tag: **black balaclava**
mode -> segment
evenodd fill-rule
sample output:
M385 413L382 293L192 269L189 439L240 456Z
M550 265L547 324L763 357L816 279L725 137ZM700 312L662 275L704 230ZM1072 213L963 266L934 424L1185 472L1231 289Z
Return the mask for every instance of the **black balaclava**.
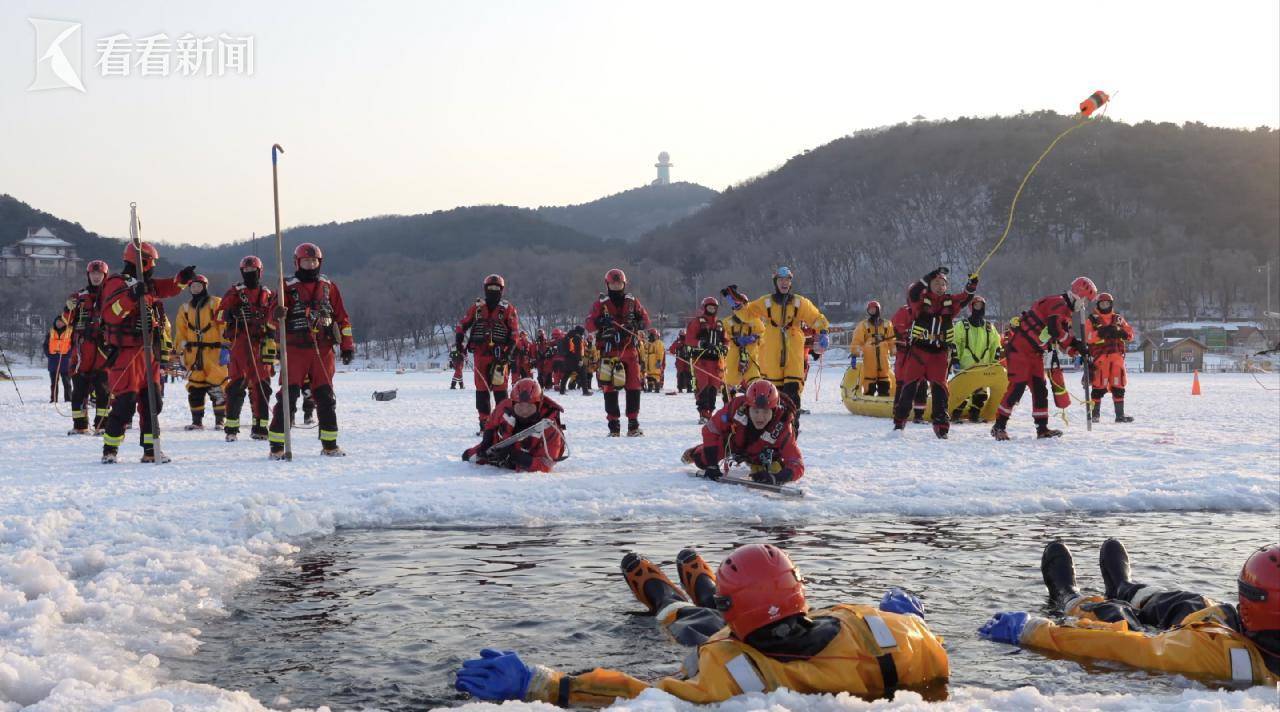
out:
M309 270L298 267L294 275L302 282L316 282L320 273L320 268Z
M980 326L984 323L986 302L982 302L980 308L978 305L974 305L971 309L971 313L969 319L970 323L974 326Z
M241 271L243 283L245 287L251 289L258 288L260 284L260 279L261 275L259 270Z
M625 299L626 293L624 285L624 288L620 290L615 290L607 287L609 300L616 306L621 306Z
M1112 312L1114 308L1114 302L1111 302L1109 306L1104 309L1099 303L1098 311L1103 314L1107 314Z
M190 301L193 306L198 307L206 300L208 299L209 293L208 287L206 284L201 292L197 294L192 292Z
M496 308L502 299L503 295L503 290L499 289L490 289L486 287L484 294L484 300L487 306L491 309Z
M868 313L868 319L872 325L877 325L880 323L882 314L882 309L877 308L877 309L874 315Z

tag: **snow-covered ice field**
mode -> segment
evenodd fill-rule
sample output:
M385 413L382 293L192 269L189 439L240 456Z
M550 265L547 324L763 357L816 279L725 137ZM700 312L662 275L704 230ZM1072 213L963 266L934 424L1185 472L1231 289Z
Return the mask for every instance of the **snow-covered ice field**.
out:
M459 453L476 439L472 391L449 391L447 374L342 373L337 377L341 442L349 458L321 459L314 430L296 430L293 463L268 463L263 442L224 443L219 432L181 432L188 418L182 385L172 383L163 419L165 449L175 460L166 466L140 465L134 429L116 466L99 465L100 439L65 437L69 422L45 402L18 406L9 383L0 383L6 422L0 439L0 709L259 709L248 695L172 679L164 659L193 653L202 623L221 614L230 595L268 567L288 565L299 546L336 528L404 525L537 525L560 522L723 520L833 522L868 513L916 515L984 515L1081 510L1108 512L1198 510L1280 512L1280 378L1231 374L1201 376L1204 396L1191 397L1189 375L1133 375L1129 391L1130 426L1109 423L1110 403L1104 404L1103 422L1087 434L1076 407L1062 440L1035 441L1026 398L1010 425L1015 441L997 445L983 426L957 425L949 441L936 441L927 426L910 427L904 437L889 437L890 421L849 415L838 399L839 368L824 373L820 403L811 378L801 441L808 468L803 499L784 499L689 478L678 454L699 438L691 396L645 395L642 408L643 439L606 439L601 397L563 396L572 457L550 475L514 475L461 462ZM1275 708L1277 691L1258 688L1244 692L1190 690L1168 698L1082 693L1046 696L1030 688L1006 692L961 687L939 709ZM727 702L722 709L863 709L872 706L853 698L811 698L782 692ZM653 691L620 707L647 710L677 707L674 699ZM928 706L910 692L874 706L907 709ZM21 382L32 401L45 391L43 372ZM370 393L398 387L398 400L375 403ZM1274 530L1257 533L1259 542L1278 538Z

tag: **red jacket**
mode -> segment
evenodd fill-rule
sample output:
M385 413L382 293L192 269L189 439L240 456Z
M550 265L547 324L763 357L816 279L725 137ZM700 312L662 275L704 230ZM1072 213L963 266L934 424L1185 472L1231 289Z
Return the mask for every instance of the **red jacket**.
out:
M101 316L97 308L101 287L95 287L88 285L69 297L67 301L69 307L63 312L64 320L73 327L73 348L78 349L84 343L96 344L101 337Z
M1025 351L1031 349L1037 353L1043 353L1048 345L1055 342L1074 354L1076 349L1069 348L1075 338L1072 332L1073 312L1065 294L1046 296L1037 301L1019 316L1019 323L1015 326L1006 346L1006 351ZM1040 335L1046 328L1048 331L1048 342L1041 342Z
M909 309L911 322L908 338L910 345L936 351L948 349L954 317L958 315L973 297L973 293L966 290L955 294L934 294L923 281L917 281L910 286L907 293L907 308Z
M734 459L757 465L764 465L762 454L767 450L771 451L771 461L780 463L792 473L792 481L800 479L804 473L803 459L795 440L792 424L792 410L788 401L784 400L774 411L773 417L763 430L757 430L751 422L748 413L748 404L745 395L738 395L716 413L702 428L703 448L715 448L717 462L725 457L726 446Z
M222 337L224 342L234 347L244 343L258 344L267 337L274 336L277 329L272 317L276 301L274 293L266 287L248 288L241 283L230 288L222 298L217 316L218 320L224 324Z
M551 398L544 396L538 411L532 418L522 421L515 416L511 399L504 400L488 417L485 423L481 443L465 452L468 457L479 456L476 464L492 464L483 455L491 446L535 424L545 418L550 419L562 430L560 415L564 410ZM511 445L512 450L530 454L533 462L528 468L506 461L506 465L519 472L527 471L550 472L564 452L565 445L561 430L549 427L540 435L535 435L516 442Z
M1122 353L1126 352L1126 343L1133 340L1134 334L1132 326L1120 315L1114 312L1104 313L1095 311L1085 322L1085 340L1088 346L1090 356L1097 356L1109 354Z
M912 314L909 306L903 305L894 313L890 321L895 333L895 341L897 353L904 353L909 345L909 334L912 321Z
M136 282L134 278L123 274L109 275L103 282L98 307L106 343L119 348L136 348L142 346L142 326L139 316L140 311L138 301L131 291ZM155 315L153 326L162 326L164 322L163 299L178 295L185 285L178 282L177 277L150 280L151 289L145 296L145 301ZM153 342L158 350L161 339L157 338Z
M710 359L718 359L722 356L726 349L723 325L716 317L703 314L690 321L685 332L684 344L692 351L693 360Z
M465 350L487 356L492 355L495 349L509 349L515 344L515 336L519 330L517 309L504 299L491 309L487 305L483 299L477 299L468 309L455 328L456 337L459 342L465 342Z
M297 348L331 348L337 344L342 351L353 351L352 328L338 286L322 274L315 281L305 282L293 276L285 281L283 306L286 310L286 345Z
M630 294L626 294L621 304L615 304L607 294L602 294L594 304L585 324L586 331L597 334L596 343L602 357L637 356L638 334L646 331L650 326L650 317L641 303ZM613 320L614 324L602 329L597 321L607 313Z

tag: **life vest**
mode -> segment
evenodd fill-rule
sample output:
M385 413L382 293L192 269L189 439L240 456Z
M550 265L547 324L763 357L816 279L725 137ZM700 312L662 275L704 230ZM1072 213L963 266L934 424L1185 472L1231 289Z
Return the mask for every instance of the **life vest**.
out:
M620 323L626 324L626 329L633 331L635 324L639 321L637 303L634 297L629 293L625 294L620 314L615 315L611 308L612 302L607 294L600 293L598 299L601 305L601 314L608 314L614 318L614 325L598 329L597 334L597 345L606 352L623 349L635 342L635 336L631 333L627 333L616 325Z
M338 344L341 340L337 325L333 318L334 311L330 298L330 289L332 284L325 275L320 275L315 283L316 288L312 289L310 298L304 300L301 295L301 281L294 277L289 278L285 283L285 289L291 301L287 310L285 320L286 333L294 336L303 335L313 339L319 334L324 334L331 343Z
M94 288L86 287L75 294L76 310L75 320L72 326L74 333L82 340L96 340L101 331L101 320L97 309L97 305L100 288Z
M59 331L56 327L50 328L48 339L48 350L50 354L57 355L65 355L71 352L72 328L65 327Z
M937 295L925 290L919 295L920 311L911 322L910 333L910 344L936 350L945 347L951 340L956 302L951 294Z
M1123 322L1120 322L1119 315L1114 312L1104 314L1095 312L1088 317L1090 325L1097 336L1095 341L1089 344L1090 355L1101 355L1121 353L1125 352L1125 339L1119 338L1104 337L1098 332L1102 328L1108 326L1118 326Z
M241 282L233 287L237 302L233 312L229 313L224 311L222 317L226 324L225 337L234 338L235 332L241 331L253 338L260 338L269 331L271 316L268 311L272 295L271 291L265 287L255 288L255 293L250 295L251 290Z
M505 299L499 301L493 309L489 309L484 299L476 299L473 309L474 319L469 328L468 344L484 346L504 345L513 341L514 337L508 323L508 312L511 306Z
M724 329L722 321L702 315L697 318L698 326L698 359L718 359L721 346L725 343Z
M118 324L102 321L102 329L108 344L119 347L132 347L141 346L143 342L143 320L139 317L144 309L138 307ZM163 326L167 323L163 302L148 292L141 301L151 313L150 325L153 332L153 348L158 354L164 350ZM136 278L123 274L118 276L119 286L109 294L105 294L100 302L102 306L109 305L118 312L122 310L116 299L131 291L138 282Z

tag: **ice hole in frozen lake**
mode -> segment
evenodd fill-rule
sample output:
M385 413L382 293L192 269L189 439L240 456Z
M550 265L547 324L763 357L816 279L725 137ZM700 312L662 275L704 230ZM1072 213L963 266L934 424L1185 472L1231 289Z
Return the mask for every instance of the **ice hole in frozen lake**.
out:
M1075 552L1078 581L1086 593L1101 590L1096 548L1108 536L1120 537L1130 550L1136 580L1199 592L1219 600L1234 601L1236 572L1249 553L1275 530L1274 513L1055 514L951 518L865 517L852 522L776 525L690 522L643 524L611 523L530 528L342 530L303 549L292 568L271 571L236 595L229 605L230 617L202 622L202 646L194 658L166 660L175 677L248 691L260 700L312 707L416 709L463 702L452 686L454 669L484 647L518 650L525 660L576 672L598 666L618 668L645 679L676 673L684 652L666 639L631 595L617 568L623 552L637 550L661 565L675 581L674 556L682 546L696 545L713 568L724 553L743 543L772 542L788 551L805 576L811 607L843 602L875 602L890 585L905 587L922 597L932 629L944 637L952 665L951 685L1008 689L1030 684L1044 692L1109 692L1168 694L1204 685L1186 678L1059 659L979 640L975 631L994 611L1021 610L1050 614L1039 570L1040 549L1052 538L1061 537Z

